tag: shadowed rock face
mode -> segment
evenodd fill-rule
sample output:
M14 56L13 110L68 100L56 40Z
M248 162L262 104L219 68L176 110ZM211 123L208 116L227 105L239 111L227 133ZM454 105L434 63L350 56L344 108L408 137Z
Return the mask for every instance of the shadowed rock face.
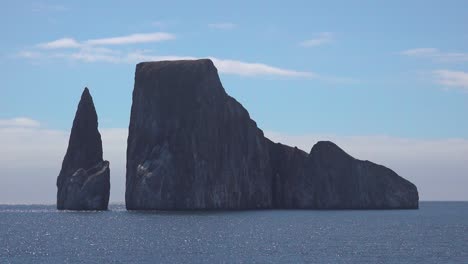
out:
M103 156L101 136L98 130L98 120L93 101L88 89L85 87L78 106L70 136L68 148L62 164L61 170L57 180L57 208L61 210L65 209L70 210L107 210L108 206L110 186L110 177L109 162L103 160Z
M318 142L312 149L309 155L307 164L308 174L311 175L311 185L315 186L314 191L313 208L342 208L346 209L351 208L369 209L390 208L418 208L418 193L416 188L413 184L399 176L391 170L383 166L367 161L363 161L355 159L346 153L332 142Z
M126 204L128 209L194 209L217 208L235 209L242 208L263 208L271 206L271 172L268 155L268 146L262 132L250 118L248 112L235 100L226 94L219 79L216 69L210 59L209 60L185 61L146 63L141 63L137 66L128 141L127 160Z
M362 209L385 208L418 208L418 196L416 187L389 169L369 162L354 159L331 142L318 142L309 154L299 149L272 142L266 138L244 108L224 91L215 67L210 60L170 61L141 63L137 65L127 148L126 209L139 210L161 209L168 210L197 209L305 208L347 208Z
M274 193L278 198L275 207L284 208L338 209L413 209L418 208L418 194L416 186L404 179L388 168L366 161L357 160L346 153L332 142L317 142L308 155L304 152L284 146L273 148L272 156L277 160L272 163L278 184Z

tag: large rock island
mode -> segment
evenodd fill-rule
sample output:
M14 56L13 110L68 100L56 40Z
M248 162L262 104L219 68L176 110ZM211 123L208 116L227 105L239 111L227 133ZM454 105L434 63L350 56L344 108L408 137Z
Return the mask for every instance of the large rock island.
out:
M418 192L415 186L389 169L371 162L354 159L331 142L318 142L308 154L301 150L270 141L257 126L243 106L233 98L227 95L221 83L216 69L210 59L190 61L167 61L139 63L136 68L127 150L126 207L130 210L248 209L263 208L357 209L418 208Z
M70 136L68 148L62 164L60 173L57 179L57 209L62 210L107 210L108 206L110 187L110 175L109 162L103 160L103 154L101 136L98 130L98 122L97 115L92 98L87 87L83 92L77 109Z

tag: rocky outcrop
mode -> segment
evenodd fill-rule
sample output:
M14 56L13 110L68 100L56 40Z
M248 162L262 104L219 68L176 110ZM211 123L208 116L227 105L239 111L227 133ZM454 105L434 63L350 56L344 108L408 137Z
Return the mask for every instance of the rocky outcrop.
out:
M127 148L126 203L128 209L197 209L218 208L228 209L265 208L271 206L271 170L268 156L269 150L262 132L250 118L248 112L235 100L226 94L219 79L216 69L210 59L197 61L186 61L143 63L137 65Z
M107 210L109 201L110 181L110 175L109 162L103 160L103 156L101 136L98 130L98 121L96 112L93 101L88 89L86 87L83 92L77 109L70 136L68 148L62 164L60 173L57 179L57 207L60 211L64 209L71 210Z
M297 148L293 148L282 144L269 141L270 155L270 164L272 168L272 197L273 202L272 207L285 209L292 208L306 208L312 203L312 188L307 187L309 176L306 170L307 158L308 157L307 153Z
M339 208L360 209L391 208L418 208L418 195L416 187L389 169L369 162L354 159L331 142L318 142L309 154L299 149L272 142L266 138L244 108L233 98L227 95L219 79L216 68L210 60L174 61L146 62L137 64L127 148L126 201L127 209L134 210L239 209L270 208L304 208L327 209Z
M308 155L302 151L278 144L273 145L272 152L273 161L272 165L275 177L273 196L276 197L274 207L279 208L327 209L411 209L418 208L418 194L416 186L401 177L391 170L383 166L375 164L369 161L363 161L355 159L332 142L317 142Z

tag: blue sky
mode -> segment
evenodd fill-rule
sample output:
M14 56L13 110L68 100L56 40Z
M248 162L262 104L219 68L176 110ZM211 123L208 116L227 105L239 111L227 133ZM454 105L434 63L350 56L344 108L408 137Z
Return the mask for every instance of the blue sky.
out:
M259 127L286 143L293 142L308 151L316 138L332 138L346 146L351 153L388 165L404 176L424 187L422 192L425 199L468 199L461 189L456 189L460 182L468 183L468 123L466 118L468 111L468 1L339 1L167 1L95 1L11 1L3 4L0 14L0 76L2 80L0 103L0 129L32 129L30 137L38 138L36 130L65 133L70 129L78 100L84 86L88 86L95 100L101 129L124 129L128 126L135 65L139 61L149 60L211 57L218 68L225 90L247 108ZM429 162L447 159L436 168L457 168L448 175L453 183L440 194L437 190L436 175L425 177L431 172L404 165L417 162L415 156L424 156ZM49 164L60 163L67 146L44 150L54 152ZM9 138L10 142L25 144L23 151L8 155L18 159L24 158L28 149L24 140ZM21 173L4 159L4 171ZM56 166L43 165L49 169L45 174L58 174ZM374 147L364 149L355 143L357 139ZM10 186L19 186L11 176L5 176ZM443 151L427 149L423 146L443 146ZM0 181L3 168L0 162Z

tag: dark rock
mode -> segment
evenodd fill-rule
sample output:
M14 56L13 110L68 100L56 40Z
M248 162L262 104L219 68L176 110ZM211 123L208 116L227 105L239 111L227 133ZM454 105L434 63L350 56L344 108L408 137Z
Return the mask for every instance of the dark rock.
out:
M314 202L312 207L316 208L359 209L371 209L418 208L418 193L416 188L413 184L397 175L395 172L383 166L367 161L363 161L355 159L346 153L332 142L318 142L312 149L308 159L308 168L312 179L311 183L314 187Z
M273 166L280 189L276 191L276 195L281 195L280 203L276 207L283 208L341 209L413 209L418 208L418 194L416 186L404 179L388 168L371 162L358 160L349 155L332 142L318 142L312 149L309 155L286 146L276 149L272 155L285 162L273 162Z
M418 196L416 187L385 167L368 162L354 159L332 143L321 142L315 145L310 154L298 149L272 142L266 138L241 104L226 94L213 63L209 60L175 61L147 62L137 64L127 148L126 209L135 210L236 209L269 208L342 208L363 209L386 208L418 208Z
M210 60L158 62L141 63L137 65L128 140L127 159L126 205L128 209L230 209L265 208L271 206L271 170L269 165L268 146L262 132L250 118L248 112L235 100L226 94L219 79L216 68Z
M309 176L306 171L307 153L297 148L293 148L279 143L274 143L270 141L269 143L270 149L270 162L272 169L273 177L272 184L273 208L281 208L285 209L292 208L303 208L310 204L312 200L311 193L311 185L308 189L303 185L307 183L308 177Z
M96 112L93 101L88 89L86 87L82 94L74 120L70 136L68 148L62 164L61 170L57 180L57 208L61 210L65 209L70 210L107 210L109 201L110 181L110 177L109 162L103 160L103 156L101 136L98 130L98 121Z

